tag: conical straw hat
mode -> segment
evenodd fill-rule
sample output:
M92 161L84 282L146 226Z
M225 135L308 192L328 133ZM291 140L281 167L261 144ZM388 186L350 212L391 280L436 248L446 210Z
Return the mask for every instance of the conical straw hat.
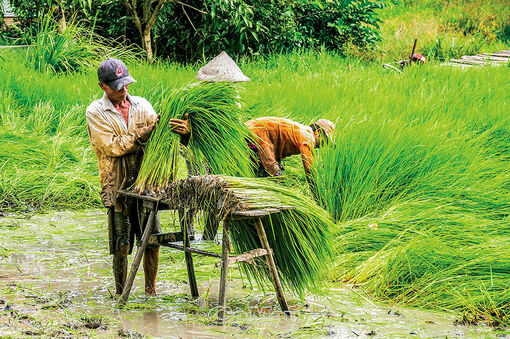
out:
M212 59L212 60L199 70L196 77L200 80L205 81L219 82L219 81L242 82L250 81L250 79L243 74L241 70L230 56L223 50L219 55Z

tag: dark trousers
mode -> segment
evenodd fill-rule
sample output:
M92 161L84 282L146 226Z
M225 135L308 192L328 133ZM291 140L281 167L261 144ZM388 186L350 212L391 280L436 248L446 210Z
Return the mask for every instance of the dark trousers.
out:
M132 252L135 236L138 241L142 233L142 227L148 218L148 213L146 213L136 201L131 201L127 206L126 212L115 212L113 207L108 210L110 253L113 254L113 271L116 289L116 294L121 294L124 287L127 276L128 266L128 254ZM155 282L159 260L159 246L148 246L144 254L144 259L143 264L145 276L145 289L147 293L155 293ZM161 233L161 228L158 217L151 233Z

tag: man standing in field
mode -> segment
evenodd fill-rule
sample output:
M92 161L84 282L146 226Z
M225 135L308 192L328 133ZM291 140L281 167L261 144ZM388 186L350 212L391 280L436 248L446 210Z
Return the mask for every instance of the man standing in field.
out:
M144 98L128 95L128 85L137 81L129 75L127 67L118 59L110 58L101 63L98 69L99 86L104 92L103 97L91 103L86 112L86 118L90 140L98 161L101 185L101 198L104 205L108 210L109 250L113 257L113 271L115 283L116 294L121 295L125 284L128 268L128 255L132 250L135 235L140 237L141 231L141 226L146 218L141 207L136 202L131 200L117 199L116 190L128 188L132 185L137 177L143 154L144 143L148 140L158 119L157 115L149 102ZM144 253L143 265L145 276L145 294L156 294L155 284L159 259L159 246L149 246ZM160 233L159 220L155 226L154 233Z

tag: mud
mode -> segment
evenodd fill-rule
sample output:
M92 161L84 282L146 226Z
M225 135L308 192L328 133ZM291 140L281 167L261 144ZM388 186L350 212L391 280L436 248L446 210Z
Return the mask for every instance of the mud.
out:
M264 291L244 280L235 265L231 266L227 304L228 308L225 326L216 325L218 285L220 270L214 265L218 259L194 256L201 299L195 301L190 298L184 259L181 252L162 248L158 281L158 297L147 297L142 293L143 275L140 269L127 308L119 311L112 296L113 284L110 272L111 260L107 250L108 246L105 214L103 210L88 210L76 212L55 212L24 218L9 216L0 217L0 337L38 336L57 337L151 337L180 338L241 337L315 337L337 338L418 337L479 337L510 336L508 329L495 329L483 326L454 326L455 313L427 311L373 302L360 291L346 285L324 286L326 292L321 296L309 296L303 301L289 297L293 315L289 317L282 316L275 297L269 288ZM162 216L164 231L173 231L174 215L167 213ZM218 251L218 244L198 241L195 246Z

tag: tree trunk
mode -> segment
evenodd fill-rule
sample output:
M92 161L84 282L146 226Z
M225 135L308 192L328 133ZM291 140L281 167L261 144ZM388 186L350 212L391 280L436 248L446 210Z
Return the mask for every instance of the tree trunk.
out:
M151 36L151 32L157 20L158 14L163 6L173 0L141 0L142 17L139 16L137 10L138 9L137 0L131 0L131 3L127 0L123 0L125 7L130 11L135 24L139 32L143 49L147 52L147 61L152 62L153 58ZM152 7L154 3L157 3L153 10Z
M151 30L149 29L145 29L143 36L143 46L145 50L147 55L147 59L149 63L152 62L153 56L151 38Z

